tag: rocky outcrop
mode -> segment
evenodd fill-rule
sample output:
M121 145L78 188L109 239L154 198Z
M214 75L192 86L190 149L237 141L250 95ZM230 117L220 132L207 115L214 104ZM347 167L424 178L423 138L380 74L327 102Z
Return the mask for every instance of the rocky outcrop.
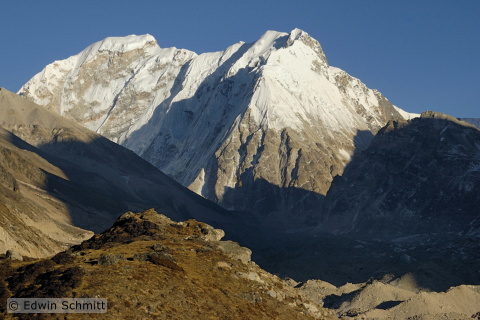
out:
M469 123L473 125L477 128L480 129L480 118L460 118L459 120Z
M224 253L228 256L233 259L240 260L242 263L247 264L250 260L251 262L251 256L252 252L249 248L241 247L238 243L231 241L220 241L218 244L218 248Z
M224 242L204 239L204 230L210 230L210 226L192 219L181 222L175 222L153 210L140 213L128 212L120 217L110 229L50 259L30 261L26 264L17 261L1 264L0 299L5 300L11 297L92 296L107 298L109 311L101 316L106 319L114 319L135 317L152 318L158 317L175 318L297 319L336 319L334 313L321 307L319 303L300 295L298 290L276 276L267 272L251 261L241 261L216 247ZM6 315L6 303L0 306L0 312Z

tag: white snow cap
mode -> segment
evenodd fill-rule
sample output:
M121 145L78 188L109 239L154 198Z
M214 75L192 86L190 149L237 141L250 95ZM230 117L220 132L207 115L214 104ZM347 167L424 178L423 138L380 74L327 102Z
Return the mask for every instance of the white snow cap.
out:
M142 48L148 43L156 43L156 39L150 34L147 34L138 36L136 35L131 35L123 37L109 37L101 41L95 43L86 49L85 51L93 52L106 50L111 51L122 52L126 52L137 49Z
M299 39L304 34L308 36L308 33L300 29L296 28L291 31L289 36L288 43L292 43L294 41Z

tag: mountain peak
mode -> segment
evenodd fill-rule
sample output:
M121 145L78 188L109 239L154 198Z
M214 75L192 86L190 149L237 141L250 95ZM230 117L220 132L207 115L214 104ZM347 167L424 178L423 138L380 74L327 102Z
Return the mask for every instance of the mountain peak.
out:
M319 42L313 38L306 32L300 29L296 28L290 32L290 33L287 41L285 47L289 47L293 45L296 41L300 41L300 42L314 50L321 60L321 61L327 65L328 65L327 59Z
M109 51L122 52L127 52L133 50L142 48L149 44L157 45L156 39L148 33L143 35L130 35L123 37L108 37L100 41L95 43L86 49L89 51L93 52L100 51L100 52L105 50Z
M294 42L294 41L299 39L303 36L311 37L306 32L300 29L296 28L292 30L289 35L288 42L289 45Z
M27 98L47 106L108 138L129 148L178 181L208 199L216 201L229 208L253 212L277 212L281 217L284 210L305 212L312 209L327 191L334 176L341 174L355 148L354 137L361 131L377 132L391 118L404 120L405 116L379 93L368 88L359 80L338 69L329 66L319 42L302 29L294 29L289 33L268 30L255 42L246 44L241 42L222 51L197 55L186 50L164 49L147 45L155 40L149 35L106 39L81 52L77 62L62 66L60 62L51 66L51 71L35 76L21 91ZM265 188L271 193L271 200L281 196L288 206L281 203L268 203L264 201ZM101 48L122 51L140 48L121 55L113 51L101 52ZM292 191L291 196L280 195L281 187ZM242 192L249 193L250 201L240 201ZM260 181L268 183L267 189Z

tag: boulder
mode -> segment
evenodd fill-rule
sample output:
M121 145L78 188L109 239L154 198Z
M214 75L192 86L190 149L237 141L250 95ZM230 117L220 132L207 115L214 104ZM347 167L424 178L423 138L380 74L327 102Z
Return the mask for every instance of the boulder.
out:
M229 241L219 241L218 246L219 249L225 254L229 257L233 259L240 260L242 263L247 264L250 260L251 262L251 257L252 251L249 249L245 247L241 247L238 243L231 241L227 240Z
M6 254L6 258L11 260L22 261L23 261L23 256L18 252L11 250L7 250Z
M225 236L225 232L221 229L216 229L208 225L207 226L205 229L202 229L202 233L204 233L205 239L209 241L219 241Z
M109 253L105 254L102 254L99 258L99 259L98 263L101 265L112 265L117 263L117 262L126 260L123 254L116 254Z

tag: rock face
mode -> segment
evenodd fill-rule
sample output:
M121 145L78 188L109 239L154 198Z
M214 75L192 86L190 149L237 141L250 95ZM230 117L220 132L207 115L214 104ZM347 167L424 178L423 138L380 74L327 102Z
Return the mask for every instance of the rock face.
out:
M175 48L161 49L150 35L106 39L65 60L54 62L30 80L18 93L77 122L132 150L191 190L230 209L254 212L291 224L296 216L302 220L319 206L334 177L341 174L356 148L364 148L372 137L389 119L402 120L413 116L395 107L377 91L367 88L363 83L339 69L330 66L319 43L302 30L296 29L289 33L267 31L255 44L237 43L223 51L198 55L189 51Z
M378 237L384 236L389 238L425 233L436 233L440 234L455 233L465 234L478 232L478 225L480 201L480 131L471 125L444 114L432 112L425 112L418 118L408 121L390 121L377 135L366 150L354 155L351 162L346 168L343 176L335 180L324 204L324 228L338 233L351 232Z
M183 218L195 217L211 222L221 222L228 215L224 209L186 189L132 152L87 129L5 89L0 90L0 254L10 249L31 257L41 257L54 254L93 235L92 231L100 232L110 225L117 217L128 209L153 208L162 209L172 217ZM206 234L215 239L223 235L213 229Z

